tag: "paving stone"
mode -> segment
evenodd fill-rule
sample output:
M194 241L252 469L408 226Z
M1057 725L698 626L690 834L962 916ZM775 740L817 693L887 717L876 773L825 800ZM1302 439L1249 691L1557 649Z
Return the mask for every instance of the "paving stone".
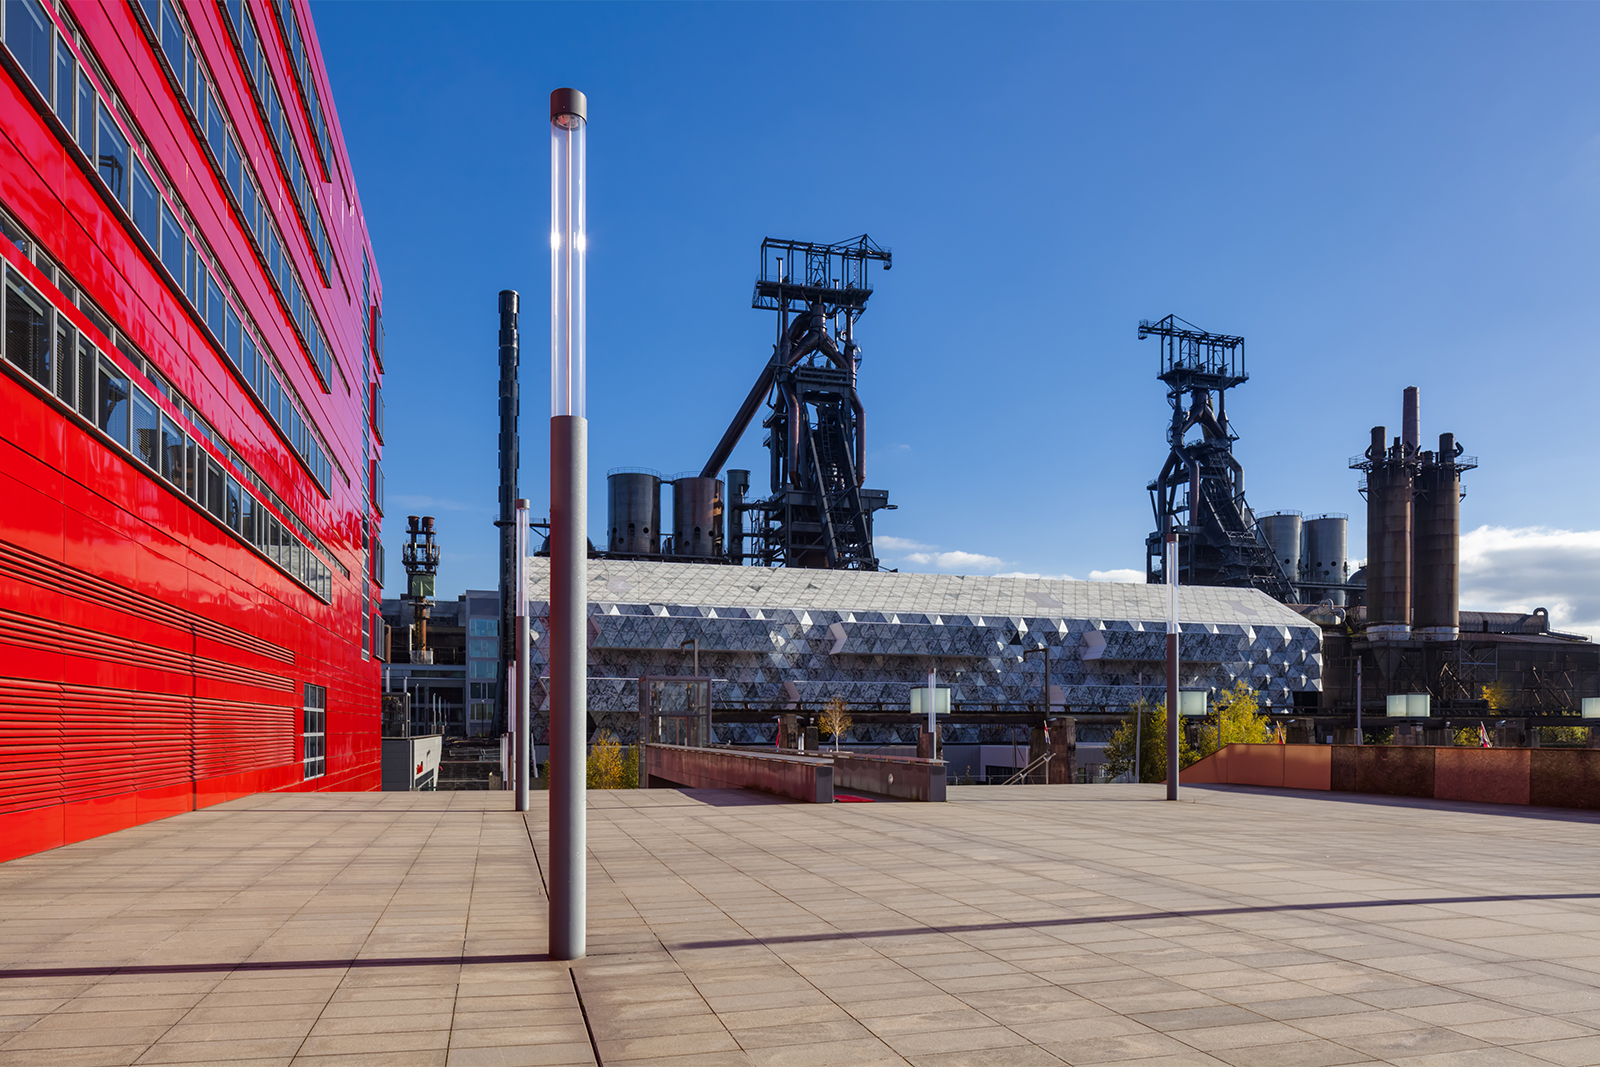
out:
M948 805L804 806L713 790L590 794L590 958L570 965L545 959L544 895L531 848L546 847L541 796L527 819L506 810L499 794L339 794L254 797L0 866L0 1065L208 1062L539 1067L594 1062L591 1030L609 1065L913 1064L917 1067L1103 1063L1339 1067L1345 1064L1600 1064L1600 928L1583 856L1600 814L1541 819L1535 811L1226 788L1186 788L1181 805L1160 803L1160 787L953 787Z

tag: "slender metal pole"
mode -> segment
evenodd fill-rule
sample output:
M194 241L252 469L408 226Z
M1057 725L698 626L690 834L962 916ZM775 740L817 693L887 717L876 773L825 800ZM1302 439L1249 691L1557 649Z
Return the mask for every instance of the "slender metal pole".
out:
M1168 592L1168 620L1166 645L1167 663L1167 777L1166 800L1173 801L1179 800L1180 746L1180 716L1178 680L1179 642L1177 571L1178 567L1178 545L1176 531L1169 518L1166 540L1166 572Z
M930 668L928 676L928 720L929 742L929 759L938 759L938 750L936 720L937 669L936 664Z
M527 581L527 539L529 502L525 499L517 499L515 511L515 606L516 670L515 675L515 753L516 811L528 812L530 803L531 687L531 647L528 612Z
M1356 672L1356 746L1364 745L1362 719L1362 697L1363 679L1362 674L1363 662L1358 652Z
M1143 708L1142 701L1134 706L1136 725L1135 766L1134 783L1142 782L1141 766L1142 744L1142 716Z
M551 95L552 187L552 375L549 650L550 682L550 882L549 947L552 958L571 961L586 955L586 817L585 778L587 662L587 545L586 526L587 424L585 414L585 162L586 100L576 89L558 89Z

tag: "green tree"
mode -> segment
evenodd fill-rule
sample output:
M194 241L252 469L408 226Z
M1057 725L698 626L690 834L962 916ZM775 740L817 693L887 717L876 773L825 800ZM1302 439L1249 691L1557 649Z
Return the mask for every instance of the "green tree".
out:
M1148 783L1165 782L1167 769L1167 718L1165 701L1153 704L1142 699L1130 706L1130 718L1117 727L1106 747L1104 769L1109 778L1132 774L1135 769L1135 752L1137 747L1139 780ZM1180 746L1179 753L1180 768L1190 766L1201 757L1189 746L1186 731L1179 729Z
M1211 720L1200 727L1200 750L1203 755L1209 755L1225 745L1235 743L1269 743L1272 739L1272 730L1268 716L1259 710L1258 693L1241 678L1231 690L1223 690L1213 699Z
M1481 699L1487 701L1490 711L1502 711L1510 709L1514 698L1514 694L1509 684L1503 680L1497 680L1481 687Z

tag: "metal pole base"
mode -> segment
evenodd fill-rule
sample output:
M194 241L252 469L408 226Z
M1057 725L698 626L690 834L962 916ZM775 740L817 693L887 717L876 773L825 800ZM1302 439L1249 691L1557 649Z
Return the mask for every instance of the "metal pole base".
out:
M1166 799L1173 802L1179 799L1180 750L1181 710L1179 706L1178 677L1178 635L1170 632L1167 636L1167 769Z
M586 827L587 655L586 419L576 416L554 416L551 421L551 483L549 659L550 675L550 789L549 952L557 960L577 960L586 954Z

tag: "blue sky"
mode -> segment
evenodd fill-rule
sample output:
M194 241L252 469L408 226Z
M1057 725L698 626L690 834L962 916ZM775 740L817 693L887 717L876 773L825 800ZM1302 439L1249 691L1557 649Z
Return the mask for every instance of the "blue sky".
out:
M436 514L444 550L440 592L495 585L496 291L523 291L523 491L542 513L548 498L548 91L573 84L590 96L590 524L603 528L605 470L639 464L670 474L702 464L770 351L771 315L748 307L762 236L831 241L866 232L895 253L860 324L871 485L888 489L899 510L879 515L886 563L912 569L1088 576L1138 569L1151 519L1145 485L1162 463L1167 412L1153 341L1136 341L1136 322L1174 312L1208 330L1245 335L1250 381L1229 396L1254 507L1352 514L1352 554L1364 545L1363 503L1347 465L1376 423L1398 426L1401 388L1422 387L1424 439L1450 429L1483 464L1467 478L1465 558L1468 607L1549 606L1560 624L1600 629L1600 497L1595 493L1596 315L1600 276L1600 68L1592 61L1600 14L1595 5L395 4L315 0L312 8L386 292L390 587L395 587L405 513ZM753 431L733 457L764 490L764 453Z

